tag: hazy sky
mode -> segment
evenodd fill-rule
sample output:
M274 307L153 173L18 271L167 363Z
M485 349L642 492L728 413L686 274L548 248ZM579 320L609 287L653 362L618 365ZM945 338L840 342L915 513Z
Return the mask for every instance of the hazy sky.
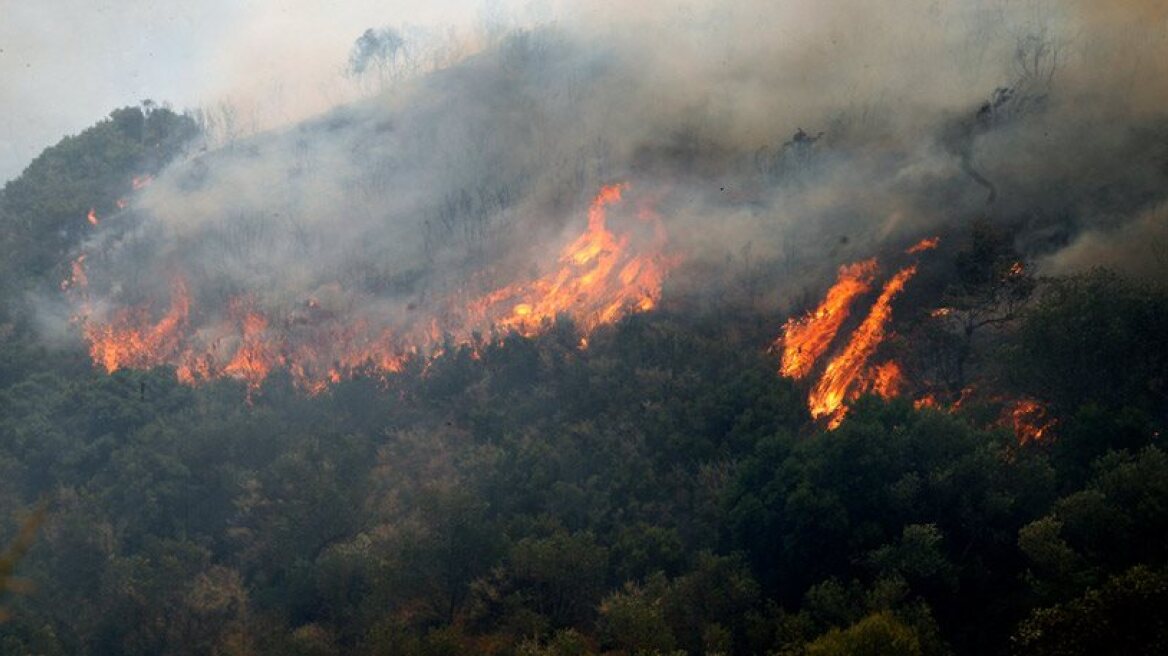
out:
M488 12L511 12L507 4L529 9L532 5L481 0L221 0L0 0L0 182L16 176L42 149L96 122L113 109L148 98L183 109L258 92L284 97L286 118L291 119L339 100L340 72L352 41L368 27L407 24L465 28L480 22Z

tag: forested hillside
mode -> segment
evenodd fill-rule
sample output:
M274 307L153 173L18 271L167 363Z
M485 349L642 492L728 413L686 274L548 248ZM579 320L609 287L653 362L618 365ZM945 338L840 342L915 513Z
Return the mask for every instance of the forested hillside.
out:
M1168 300L1158 228L1168 205L1168 120L1069 73L1062 89L1052 82L1064 69L1046 33L1018 40L1006 86L935 106L899 95L822 115L823 131L778 121L733 97L654 87L660 64L550 31L517 32L462 62L297 125L208 147L195 119L150 102L124 109L47 149L0 193L0 656L125 654L314 655L1031 655L1168 654L1168 451ZM356 43L385 70L397 63L397 32L370 30Z

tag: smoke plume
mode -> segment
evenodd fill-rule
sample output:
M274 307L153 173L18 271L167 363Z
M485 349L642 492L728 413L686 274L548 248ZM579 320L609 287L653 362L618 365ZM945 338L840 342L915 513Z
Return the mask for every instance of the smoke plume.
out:
M163 344L172 365L187 342L195 342L219 370L265 335L277 334L285 363L304 341L404 339L397 350L490 329L484 316L509 326L529 302L499 292L515 285L547 291L574 239L589 229L589 201L606 185L623 184L623 197L605 206L611 239L663 270L663 302L746 302L785 308L809 285L823 289L840 265L984 218L1017 227L1023 253L1054 270L1137 262L1140 274L1163 275L1162 254L1146 250L1163 241L1164 176L1165 16L1158 3L936 2L901 0L877 4L834 2L645 3L591 2L544 8L548 22L489 37L373 94L294 125L196 152L162 172L123 212L102 222L82 249L87 286L67 310L91 327L135 319L155 327L173 311L183 335ZM635 269L632 256L603 266ZM497 295L510 305L483 311Z

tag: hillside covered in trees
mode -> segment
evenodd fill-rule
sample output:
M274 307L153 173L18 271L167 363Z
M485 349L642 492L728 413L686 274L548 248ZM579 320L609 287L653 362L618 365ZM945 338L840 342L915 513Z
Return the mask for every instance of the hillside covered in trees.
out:
M704 117L617 151L598 140L570 149L554 138L590 115L592 83L632 88L613 62L580 54L544 32L511 34L495 50L424 78L403 102L377 97L293 127L205 149L198 120L152 103L126 108L47 149L0 192L0 549L0 654L611 655L696 654L1156 654L1168 652L1168 451L1168 293L1154 269L1032 268L1043 257L1093 257L1084 240L1104 210L1154 223L1168 195L1168 121L1153 115L1093 139L1080 135L1057 96L1028 68L984 102L938 120L928 146L893 141L894 129L841 115L816 134L783 126L785 136L750 152L719 139ZM812 369L823 378L869 332L876 340L856 367L861 382L879 357L897 364L898 385L850 382L841 411L813 417L817 378L780 374L795 325L839 316ZM847 283L868 316L823 310ZM618 303L601 304L591 282L609 276L625 283ZM1017 144L1049 156L1031 177L1018 175ZM869 200L895 218L861 223L851 213ZM1081 169L1064 156L1072 142L1102 163ZM943 222L905 217L932 203L952 213ZM466 130L466 151L445 141L451 125ZM573 292L565 307L540 304L562 288ZM555 244L543 260L516 244ZM404 336L391 353L378 345L390 333ZM776 247L764 234L795 235Z

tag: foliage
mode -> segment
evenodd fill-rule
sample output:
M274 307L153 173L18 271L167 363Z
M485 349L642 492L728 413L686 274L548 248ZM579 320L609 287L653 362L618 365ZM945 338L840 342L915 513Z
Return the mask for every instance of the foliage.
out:
M922 652L920 641L912 630L886 612L871 615L844 630L834 629L808 645L806 652L807 656L920 656Z
M76 239L87 203L112 203L128 175L152 171L177 153L187 121L162 109L127 109L44 154L3 192L4 262L22 278L6 288L0 324L0 544L20 544L21 558L0 562L3 586L19 574L27 593L3 598L10 616L0 631L0 654L747 654L1148 653L1162 648L1168 509L1168 458L1156 440L1163 420L1168 305L1162 292L1103 273L1051 281L1014 328L998 331L1012 390L1049 401L1059 421L1054 441L1022 444L972 410L916 410L908 400L859 399L838 430L827 432L810 422L797 384L781 378L748 325L778 325L774 317L745 316L739 321L666 307L595 331L581 350L579 330L564 320L534 339L512 334L474 350L449 343L446 356L389 378L358 376L311 397L296 392L285 372L249 394L238 380L180 386L172 370L97 372L76 349L45 349L14 292L43 278ZM1014 254L989 232L976 238L950 291L957 308L975 322L1014 316L1032 281L1010 278ZM35 543L17 537L28 509L44 498L46 510Z
M7 285L48 274L66 261L66 254L83 236L89 227L85 217L91 208L103 217L115 210L118 199L130 195L134 176L153 175L178 155L198 131L193 120L146 100L141 107L127 107L116 110L106 119L76 135L66 138L34 159L20 176L8 182L0 195L0 263L0 278Z
M1109 653L1136 654L1159 654L1168 650L1168 624L1162 610L1168 602L1168 577L1163 571L1139 566L1110 578L1100 588L1088 590L1080 596L1062 604L1036 610L1020 627L1013 639L1015 653L1021 654L1070 656Z

